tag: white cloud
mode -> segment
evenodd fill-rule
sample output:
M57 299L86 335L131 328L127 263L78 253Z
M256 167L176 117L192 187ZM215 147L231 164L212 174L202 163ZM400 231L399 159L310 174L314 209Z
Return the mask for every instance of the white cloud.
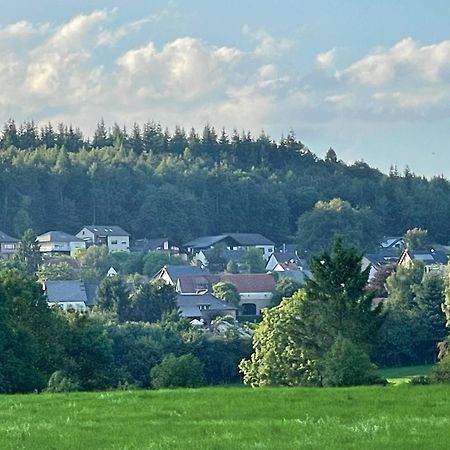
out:
M322 53L319 53L316 57L316 63L318 67L326 69L328 68L332 68L334 65L334 61L336 52L336 48L334 48Z
M253 52L256 56L271 57L279 56L291 49L294 44L292 40L284 38L276 38L263 29L253 29L246 25L245 24L242 30L244 34L249 36L257 44Z

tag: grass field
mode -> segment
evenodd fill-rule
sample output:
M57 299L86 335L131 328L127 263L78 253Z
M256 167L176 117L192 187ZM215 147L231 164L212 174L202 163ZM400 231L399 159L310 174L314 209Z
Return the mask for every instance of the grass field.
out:
M261 389L239 388L207 388L195 390L149 391L130 391L91 393L15 395L0 397L0 449L84 449L300 449L379 449L448 449L450 437L450 386L417 386L403 385L395 387L368 387L333 389L307 388L273 388Z
M428 375L431 371L433 365L421 365L417 366L408 366L395 368L379 369L380 376L386 379L391 383L397 385L407 383L414 377L424 375Z

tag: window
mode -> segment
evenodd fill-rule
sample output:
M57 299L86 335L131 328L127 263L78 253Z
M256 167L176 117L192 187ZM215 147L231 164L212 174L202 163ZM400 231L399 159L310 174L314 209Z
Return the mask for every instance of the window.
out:
M117 245L118 242L116 238L115 240L111 240L111 244L113 245Z
M15 244L4 244L4 249L7 250L14 250L15 248Z
M209 304L202 304L198 305L199 309L199 310L203 311L201 310L207 310L211 307L210 306Z

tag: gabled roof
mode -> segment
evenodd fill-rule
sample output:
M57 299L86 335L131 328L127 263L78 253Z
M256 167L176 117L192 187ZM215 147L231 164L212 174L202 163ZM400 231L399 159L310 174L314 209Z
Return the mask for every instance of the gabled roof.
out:
M185 317L202 317L202 311L199 306L208 306L208 309L204 310L203 311L219 311L217 312L233 311L237 310L237 308L221 300L209 293L206 293L202 295L185 295L177 294L177 304L181 312L181 315Z
M257 233L232 233L227 235L243 246L254 246L258 245L271 246L275 246L275 243L262 235Z
M86 288L84 282L81 280L55 280L53 281L47 281L45 284L45 289L49 302L69 302L83 302L87 305L88 299L86 293Z
M269 274L230 274L224 273L219 275L221 282L231 283L235 285L237 289L240 294L245 293L251 293L272 292L275 288L276 284L274 278Z
M382 266L393 262L397 262L399 255L399 250L395 248L382 248L374 252L365 254L364 256L373 266L377 266L381 267Z
M176 284L178 279L182 277L191 276L199 276L209 274L209 272L207 269L203 269L199 267L190 265L166 265L159 271L155 278L160 278L160 276L165 271L168 275L174 285Z
M431 249L432 250L422 250L418 249L413 251L413 250L406 249L403 253L400 259L400 264L404 259L407 254L413 260L417 260L421 261L426 265L438 264L441 265L445 265L449 262L449 257L447 253L443 251Z
M101 236L129 236L129 233L124 230L119 226L115 225L85 225L82 229L86 228L87 229L96 235Z
M227 235L217 235L215 236L205 236L197 238L188 242L183 245L183 247L195 248L200 249L205 249L210 247L225 239L226 239Z
M271 255L278 263L290 264L294 264L301 265L301 260L295 252L276 252Z
M227 233L223 234L214 236L204 236L193 240L183 245L185 247L197 249L201 249L208 248L222 241L231 239L235 242L240 246L255 246L259 245L266 246L275 246L274 242L268 239L260 234L256 233Z
M75 236L69 234L63 231L50 231L37 236L37 240L40 242L85 242L81 239Z
M1 231L0 232L0 242L11 242L11 243L15 242L19 242L19 240L10 236L5 233Z

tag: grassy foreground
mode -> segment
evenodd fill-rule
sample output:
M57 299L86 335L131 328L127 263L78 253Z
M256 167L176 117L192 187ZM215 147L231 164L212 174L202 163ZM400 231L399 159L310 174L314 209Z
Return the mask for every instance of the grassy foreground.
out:
M340 449L344 448L365 449L448 449L450 425L450 386L415 386L403 385L395 387L369 387L334 389L304 388L275 388L257 389L235 388L207 388L195 390L145 391L0 396L0 449L163 449Z

